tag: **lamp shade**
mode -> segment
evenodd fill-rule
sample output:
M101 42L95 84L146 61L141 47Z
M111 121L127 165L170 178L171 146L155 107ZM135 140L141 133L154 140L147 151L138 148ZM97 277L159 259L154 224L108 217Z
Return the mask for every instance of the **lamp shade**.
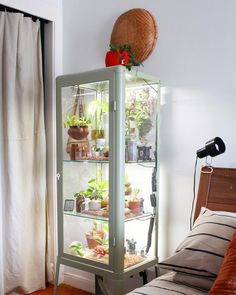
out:
M225 145L223 141L220 137L216 137L206 142L205 147L202 148L196 151L197 155L198 158L202 158L208 156L214 157L225 152Z

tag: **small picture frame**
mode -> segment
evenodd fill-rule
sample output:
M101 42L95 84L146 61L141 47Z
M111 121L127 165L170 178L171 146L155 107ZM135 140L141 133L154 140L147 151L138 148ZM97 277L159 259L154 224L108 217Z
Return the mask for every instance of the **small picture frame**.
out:
M74 209L74 200L72 199L66 199L64 203L64 211L67 212L72 212Z

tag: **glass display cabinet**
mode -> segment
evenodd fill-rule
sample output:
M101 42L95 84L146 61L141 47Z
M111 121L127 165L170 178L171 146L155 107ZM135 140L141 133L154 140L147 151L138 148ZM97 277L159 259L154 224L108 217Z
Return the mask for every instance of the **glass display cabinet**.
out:
M55 294L58 281L59 265L63 264L95 274L95 294L108 294L103 282L105 277L112 281L112 295L124 294L123 283L125 279L137 272L141 272L157 263L157 214L158 194L157 185L158 163L158 112L160 85L159 80L144 74L136 70L128 71L124 66L116 66L78 74L65 75L57 78L57 137L58 219L58 253L56 275Z

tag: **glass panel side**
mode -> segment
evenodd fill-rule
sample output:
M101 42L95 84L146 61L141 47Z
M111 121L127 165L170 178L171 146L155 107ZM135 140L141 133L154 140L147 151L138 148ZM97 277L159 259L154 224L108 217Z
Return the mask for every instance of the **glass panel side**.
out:
M109 116L108 110L109 108L109 81L103 81L86 84L80 84L62 88L61 114L62 124L61 128L63 145L62 152L62 174L63 178L62 183L63 209L63 229L64 253L87 259L105 264L109 264L109 208L108 210L109 200Z
M138 83L127 84L126 89L125 112L125 142L126 146L125 165L125 235L125 260L124 267L127 268L156 258L156 237L155 232L156 192L157 146L157 113L158 97L159 88L158 84L148 83L141 79Z

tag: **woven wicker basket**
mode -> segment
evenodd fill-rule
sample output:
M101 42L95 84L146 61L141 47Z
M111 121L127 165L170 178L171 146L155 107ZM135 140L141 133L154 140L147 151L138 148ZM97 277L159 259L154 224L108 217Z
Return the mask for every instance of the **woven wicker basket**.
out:
M155 20L151 14L147 10L139 8L135 8L128 11L119 16L114 25L111 36L111 41L110 41L113 46L117 46L125 44L129 44L134 52L137 62L142 63L150 55L153 50L155 46L158 34L157 27Z

